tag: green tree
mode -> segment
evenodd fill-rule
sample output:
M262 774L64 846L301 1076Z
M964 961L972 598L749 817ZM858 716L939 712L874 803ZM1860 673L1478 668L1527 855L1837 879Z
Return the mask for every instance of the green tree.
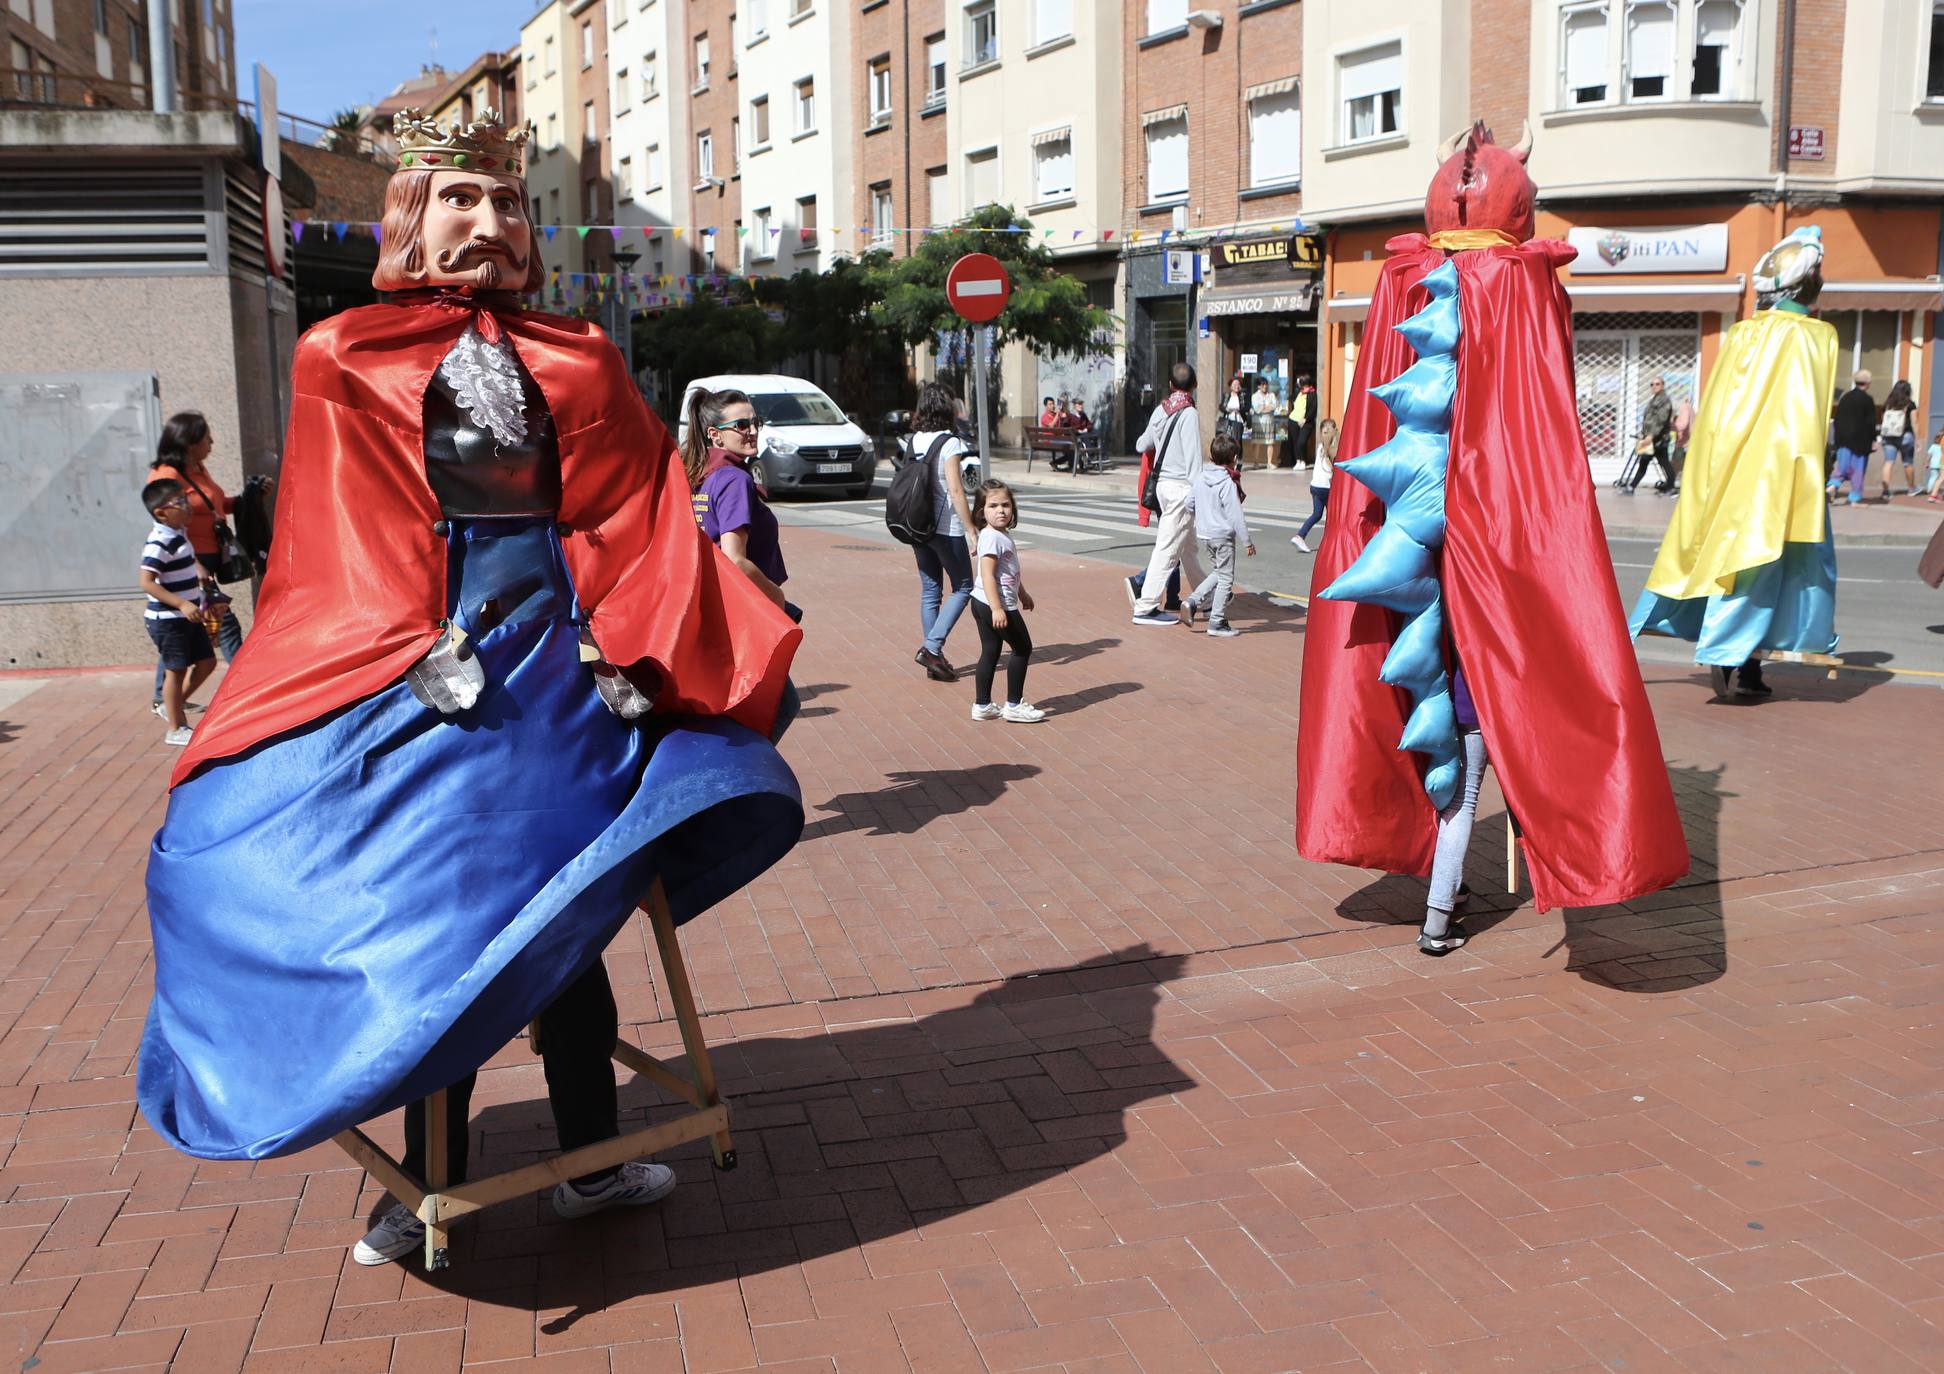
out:
M759 372L771 369L778 355L779 326L764 307L750 301L745 291L736 291L727 302L700 292L691 303L637 318L633 325L636 366L656 369L669 380L668 395L677 398L693 378L727 372Z

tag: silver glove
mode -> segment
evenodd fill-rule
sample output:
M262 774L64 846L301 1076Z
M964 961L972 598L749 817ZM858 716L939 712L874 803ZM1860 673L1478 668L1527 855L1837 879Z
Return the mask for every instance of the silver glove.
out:
M601 700L613 714L624 720L635 720L649 713L653 705L653 697L643 692L615 666L604 659L589 630L583 626L580 637L580 658L591 668Z
M423 705L443 715L451 715L472 707L477 701L485 682L484 672L463 631L456 626L449 625L429 652L407 671L406 681L416 699Z

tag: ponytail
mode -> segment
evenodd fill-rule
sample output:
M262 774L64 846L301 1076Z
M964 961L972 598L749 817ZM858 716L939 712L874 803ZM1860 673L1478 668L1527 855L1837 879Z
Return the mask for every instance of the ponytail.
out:
M746 393L733 389L712 392L699 386L689 395L683 417L686 428L686 436L681 447L683 465L691 488L698 490L707 467L709 446L707 433L710 426L719 425L732 405L753 403Z

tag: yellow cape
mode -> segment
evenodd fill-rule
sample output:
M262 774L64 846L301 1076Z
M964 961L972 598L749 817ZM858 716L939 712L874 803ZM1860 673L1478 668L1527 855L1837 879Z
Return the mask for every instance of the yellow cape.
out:
M1731 592L1737 573L1778 560L1785 542L1820 543L1825 533L1824 451L1837 365L1837 331L1829 323L1782 310L1765 310L1729 329L1694 421L1677 506L1646 585L1654 594L1681 599Z

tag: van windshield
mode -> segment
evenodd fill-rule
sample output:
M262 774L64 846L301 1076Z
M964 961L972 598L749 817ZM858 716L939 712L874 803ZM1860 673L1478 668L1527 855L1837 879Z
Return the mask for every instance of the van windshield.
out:
M755 394L752 399L759 416L766 425L791 426L833 426L846 424L846 416L822 393Z

